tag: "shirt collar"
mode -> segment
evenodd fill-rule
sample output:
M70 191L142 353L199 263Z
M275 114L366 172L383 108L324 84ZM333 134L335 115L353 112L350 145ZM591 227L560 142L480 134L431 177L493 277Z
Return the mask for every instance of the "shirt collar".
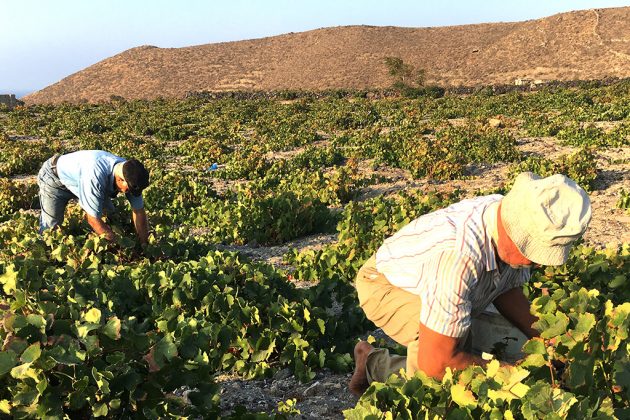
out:
M485 244L486 252L484 252L485 263L487 271L493 271L498 269L497 258L495 245L498 238L497 225L497 213L499 206L499 202L497 201L484 208L483 217L483 221L485 237Z
M108 183L109 184L110 188L109 196L113 197L117 196L118 192L117 188L116 187L116 182L114 172L112 167L112 171L109 175L110 179Z

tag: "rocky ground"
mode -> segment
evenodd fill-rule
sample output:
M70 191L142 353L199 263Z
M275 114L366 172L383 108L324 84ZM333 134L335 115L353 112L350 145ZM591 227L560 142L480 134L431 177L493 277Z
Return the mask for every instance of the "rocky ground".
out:
M314 419L343 419L343 410L354 407L357 400L348 390L347 384L350 379L350 374L336 374L326 370L319 372L312 382L302 384L286 369L279 372L274 378L266 380L247 381L229 377L219 377L218 381L222 384L221 405L223 412L231 412L237 405L242 405L253 411L257 411L269 413L277 409L279 402L294 398L297 402L297 407L302 414L295 418Z

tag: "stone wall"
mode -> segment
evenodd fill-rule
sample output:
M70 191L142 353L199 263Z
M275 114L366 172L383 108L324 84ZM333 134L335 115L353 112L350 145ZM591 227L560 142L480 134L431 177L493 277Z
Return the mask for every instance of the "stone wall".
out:
M570 88L574 87L589 88L608 86L620 83L630 83L630 78L610 78L591 80L548 81L527 79L527 83L518 85L514 84L501 84L482 86L448 86L443 88L436 86L425 86L412 93L411 97L419 97L423 96L436 97L451 94L457 95L480 94L503 94L511 92L527 92L541 90L547 88ZM400 96L401 92L391 88L384 89L363 90L341 89L335 89L319 91L297 90L267 91L210 91L188 92L185 97L206 100L229 98L238 100L259 99L275 99L284 100L307 99L317 99L333 97L338 98L362 98L375 99ZM118 100L125 100L121 96Z
M10 109L12 109L16 106L24 104L23 103L23 102L16 99L15 94L0 94L0 104L5 105Z

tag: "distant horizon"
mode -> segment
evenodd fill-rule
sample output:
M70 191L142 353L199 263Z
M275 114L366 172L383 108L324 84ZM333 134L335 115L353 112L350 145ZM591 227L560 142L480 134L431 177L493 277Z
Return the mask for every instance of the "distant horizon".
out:
M33 90L29 90L17 89L18 90L2 89L0 87L0 95L7 94L15 94L16 98L20 99L25 96L36 91L37 89Z
M630 2L618 0L560 0L555 2L535 1L507 5L499 0L474 1L444 0L438 4L422 4L409 0L398 0L383 4L375 0L350 0L340 3L331 0L307 1L298 4L288 0L270 0L263 5L251 0L233 0L229 3L218 2L211 4L198 0L190 0L182 5L163 0L125 2L121 0L94 0L88 3L78 0L59 0L53 3L43 3L36 0L0 3L0 56L9 58L4 66L0 67L0 94L13 93L19 98L42 89L92 65L129 49L143 45L154 45L160 48L175 48L262 38L332 27L361 25L382 27L386 26L416 28L454 26L485 23L516 22L544 18L555 14L595 8L630 7Z

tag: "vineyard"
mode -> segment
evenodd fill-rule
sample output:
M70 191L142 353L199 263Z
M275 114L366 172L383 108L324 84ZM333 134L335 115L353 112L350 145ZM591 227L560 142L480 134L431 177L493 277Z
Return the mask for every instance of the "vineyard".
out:
M446 418L451 419L630 418L630 240L627 234L630 182L630 82L603 87L551 88L537 92L494 95L490 89L466 96L368 99L364 94L292 99L203 99L139 101L115 100L111 103L20 107L0 112L0 413L16 418L289 418L301 415L313 418ZM500 367L498 362L447 373L441 383L422 374L373 384L357 402L344 387L353 368L352 349L359 338L371 337L396 352L405 351L382 338L360 310L352 282L358 270L386 238L418 216L474 195L506 192L517 174L525 169L544 176L563 172L592 194L594 213L592 228L564 266L537 269L524 290L540 320L536 326L543 334L524 345L525 358L515 366ZM77 204L69 205L63 229L38 234L37 170L52 154L97 148L141 160L151 172L151 186L143 193L153 232L146 248L137 243L125 197L116 198L117 211L107 219L120 238L115 245L93 234ZM248 389L246 383L264 388L264 400L248 400ZM338 388L314 387L333 378ZM554 361L565 362L566 370L555 371Z

